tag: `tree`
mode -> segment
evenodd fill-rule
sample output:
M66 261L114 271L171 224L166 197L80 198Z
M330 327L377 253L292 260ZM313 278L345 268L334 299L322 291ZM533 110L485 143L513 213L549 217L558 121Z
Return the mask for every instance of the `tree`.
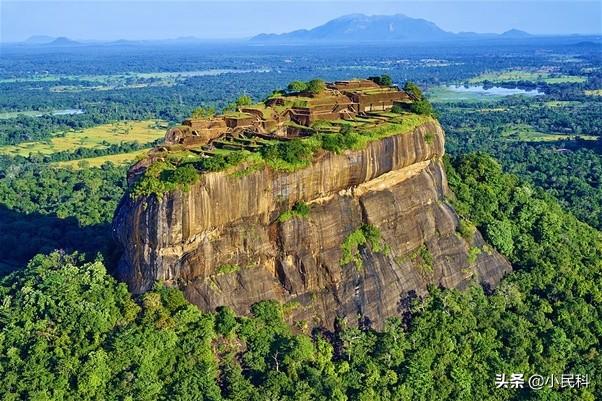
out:
M253 101L251 97L247 95L242 95L235 102L237 107L253 105Z
M367 78L370 80L382 86L391 86L393 83L392 79L389 75L385 74L384 74L380 76L374 76Z
M170 170L167 179L173 182L184 185L186 187L194 183L199 179L199 175L196 169L190 164L187 164L182 166L178 167L174 170Z
M306 91L311 94L318 94L322 92L326 87L325 83L323 80L319 79L313 79L307 83L307 87Z
M226 336L230 335L237 326L236 315L232 309L224 306L221 306L216 309L215 329L217 333L221 335Z
M511 256L514 249L514 244L512 236L512 224L509 220L505 219L500 221L494 220L486 225L486 232L487 238L491 244L507 257Z
M195 108L192 112L191 115L192 118L209 118L214 116L215 114L215 108L211 107L201 107L203 106Z
M385 86L391 86L393 83L392 79L389 75L385 74L383 74L380 78L380 85Z
M295 80L297 81L293 81L288 84L287 89L290 92L302 92L306 90L307 88L307 83L301 81Z
M312 149L298 139L295 139L290 141L264 146L260 151L263 157L267 160L273 160L281 159L288 163L297 164L306 162L312 155Z
M419 101L423 99L423 95L421 89L414 82L410 81L406 81L404 85L403 89L409 96L415 100Z
M406 111L400 104L396 103L392 106L391 111L391 112L401 114L405 112Z
M414 101L410 106L410 110L414 113L422 115L432 115L434 112L432 106L428 101L423 99L423 100Z

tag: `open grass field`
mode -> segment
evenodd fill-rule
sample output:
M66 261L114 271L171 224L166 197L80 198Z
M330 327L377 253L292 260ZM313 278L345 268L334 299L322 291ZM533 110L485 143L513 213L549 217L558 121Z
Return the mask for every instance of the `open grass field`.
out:
M19 112L0 112L0 119L5 119L16 118L20 116L23 116L34 117L38 116L43 113L41 113L37 111L23 111Z
M546 101L545 104L548 107L556 108L561 107L577 106L581 103L578 101L561 101L556 100L552 101Z
M129 165L143 157L148 151L148 149L143 149L138 151L97 157L58 162L51 164L55 167L70 167L76 169L90 167L100 167L106 162L111 162L117 165Z
M489 81L494 83L511 82L523 81L540 82L544 82L548 84L575 83L581 83L586 81L586 78L580 76L556 74L548 72L538 71L514 70L509 71L495 72L482 74L469 80L468 83L481 83L485 81Z
M550 142L571 139L575 139L578 135L572 135L553 133L548 133L540 132L536 130L528 124L509 124L504 127L502 134L502 138L513 141L532 142ZM597 140L598 136L583 135L579 135L580 138L586 140Z
M163 137L165 133L165 123L159 121L149 120L144 121L132 121L112 123L89 128L79 131L69 132L62 134L58 134L49 140L36 142L26 142L15 145L0 146L0 154L27 156L40 153L46 155L63 151L74 150L78 148L105 148L113 144L128 143L137 142L141 144L149 143Z

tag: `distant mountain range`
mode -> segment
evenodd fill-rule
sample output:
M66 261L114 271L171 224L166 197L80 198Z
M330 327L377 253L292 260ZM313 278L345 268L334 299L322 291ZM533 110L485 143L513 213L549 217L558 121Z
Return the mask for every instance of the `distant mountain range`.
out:
M507 38L525 38L533 36L526 32L514 29L508 31L501 34L485 34L469 32L454 33L443 30L433 23L423 19L412 18L401 14L393 15L379 15L369 16L362 14L352 14L337 18L312 29L303 29L281 34L260 34L250 40L255 42L276 43L329 42L375 42L390 41L423 42L455 40Z
M57 47L81 45L82 43L73 40L66 37L54 37L43 35L36 35L30 37L21 43L28 45L49 46Z
M484 40L493 40L500 39L513 40L535 38L545 39L545 36L538 36L516 29L511 29L500 34L490 33L461 32L457 33L445 31L432 22L423 19L413 18L401 14L391 15L377 15L351 14L337 18L317 27L310 29L303 29L281 34L274 34L264 33L248 39L203 39L192 36L181 37L170 39L128 40L124 39L112 41L91 40L77 41L64 37L54 37L42 35L33 36L22 42L13 44L18 46L47 47L78 47L94 45L109 46L170 45L193 45L220 42L275 44L289 44L310 43L314 44L339 43L356 43L397 42L401 43ZM575 35L562 35L565 39L574 38L582 38L591 39L594 45L599 45L600 35Z
M78 42L65 37L59 37L48 43L47 44L47 45L52 46L73 46L80 45L82 44Z
M55 40L57 38L53 37L44 35L34 35L25 40L23 43L36 45L34 44L46 44L51 42Z
M77 47L93 45L119 45L132 46L148 44L162 44L166 45L173 44L179 45L194 44L212 42L224 42L219 40L212 40L202 39L191 36L181 37L170 39L133 40L129 40L123 39L110 41L94 40L76 41L66 37L55 37L43 35L36 35L30 37L24 41L12 44L23 46L31 46L43 48L46 47ZM239 43L243 39L237 39Z

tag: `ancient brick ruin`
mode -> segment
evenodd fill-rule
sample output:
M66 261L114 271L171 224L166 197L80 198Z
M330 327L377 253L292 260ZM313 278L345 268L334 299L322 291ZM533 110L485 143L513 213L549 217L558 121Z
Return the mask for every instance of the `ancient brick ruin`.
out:
M396 86L382 86L370 80L364 79L338 81L327 84L325 89L319 93L313 94L303 92L299 93L278 94L257 105L239 107L237 111L209 118L187 119L182 124L168 131L165 138L165 145L183 145L187 147L197 147L206 145L217 139L227 136L238 137L242 135L266 135L284 139L298 136L315 123L321 121L350 120L370 112L390 110L396 102L410 102L410 97Z

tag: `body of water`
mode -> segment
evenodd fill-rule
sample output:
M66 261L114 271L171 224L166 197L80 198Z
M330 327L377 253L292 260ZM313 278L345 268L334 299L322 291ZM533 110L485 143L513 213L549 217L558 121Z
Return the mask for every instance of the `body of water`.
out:
M45 115L53 115L57 116L64 115L76 115L85 113L85 110L81 109L60 109L58 110L52 110L43 112L39 111L32 111L30 110L26 111L14 112L0 112L0 120L5 119L15 118L21 115L31 117L39 117Z
M80 109L65 109L61 110L56 110L51 112L50 114L53 115L72 115L83 114L84 112L84 110ZM44 114L39 114L36 116L40 116Z

